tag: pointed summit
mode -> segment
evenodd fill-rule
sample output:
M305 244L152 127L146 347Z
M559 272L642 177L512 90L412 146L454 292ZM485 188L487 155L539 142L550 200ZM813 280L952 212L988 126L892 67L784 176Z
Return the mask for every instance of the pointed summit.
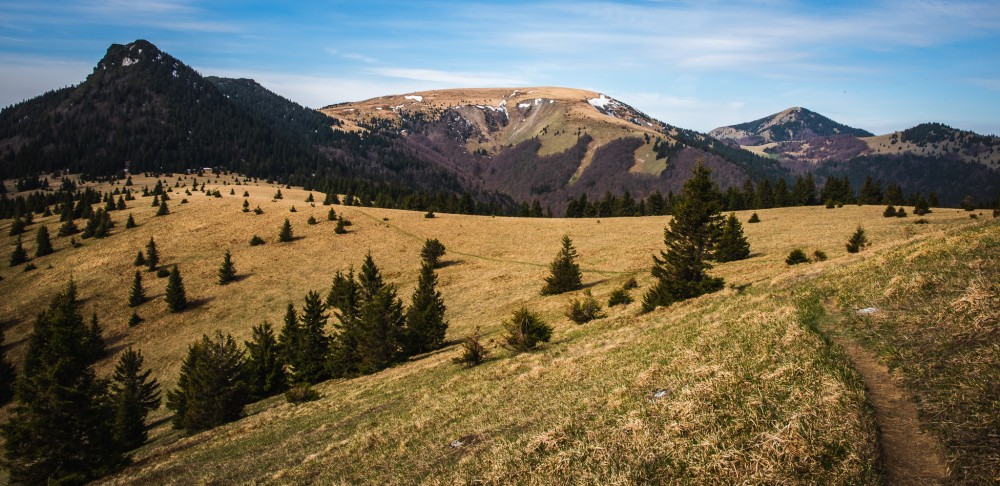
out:
M822 115L802 107L791 107L773 115L749 122L717 128L709 132L710 136L722 140L732 140L742 145L758 145L774 142L807 140L811 138L842 135L849 135L857 137L870 137L874 135L870 132L840 124Z

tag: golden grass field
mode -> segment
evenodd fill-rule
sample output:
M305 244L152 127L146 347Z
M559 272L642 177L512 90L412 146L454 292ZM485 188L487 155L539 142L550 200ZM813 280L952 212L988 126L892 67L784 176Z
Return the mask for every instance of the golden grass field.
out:
M0 322L4 323L8 356L19 365L34 316L69 278L76 280L86 313L97 312L112 352L136 346L166 389L173 386L189 343L217 329L247 340L252 326L266 320L279 326L288 301L299 306L307 290L327 291L334 272L358 266L368 251L406 304L415 284L423 239L438 238L447 248L438 283L448 309L448 339L454 343L480 326L489 339L499 336L502 320L524 303L555 326L553 342L522 356L494 347L492 361L468 371L450 363L460 350L456 344L374 375L319 384L321 400L293 407L278 396L250 406L244 420L187 438L167 426L165 409L158 410L150 444L136 452L136 464L110 481L121 483L393 483L512 482L537 484L662 482L781 483L878 483L877 439L860 380L844 358L808 325L804 302L814 294L803 289L825 275L868 265L879 255L974 231L996 231L996 224L973 222L964 210L936 209L921 226L915 218L881 218L882 206L785 208L759 211L762 223L744 225L754 255L748 260L718 265L714 271L732 285L752 284L747 291L727 290L640 316L638 303L606 310L609 317L580 326L561 315L571 295L541 297L538 293L563 233L574 239L586 283L600 301L632 275L640 284L635 300L652 281L647 273L669 218L561 219L498 218L441 214L428 220L420 212L332 206L354 223L347 235L335 235L325 206L306 204L307 191L282 187L283 200L273 201L275 185L234 185L231 175L209 179L208 189L220 188L222 199L173 188L170 215L157 218L148 198L139 198L125 211L111 213L117 224L110 237L70 248L66 238L54 238L55 254L32 260L38 269L0 268ZM179 265L193 309L169 315L162 297L166 281L144 271L148 301L136 310L146 321L131 329L125 324L132 310L126 306L135 253L154 236L164 265ZM787 268L783 258L795 247L826 251L829 261ZM216 273L226 249L231 249L240 280L227 286L216 285ZM865 226L873 245L862 254L848 255L843 243L858 225ZM32 256L36 227L45 223L54 236L59 216L37 219L25 235L25 247ZM0 252L6 259L13 246L8 219L0 223ZM289 217L297 241L277 243L278 228ZM265 214L241 213L244 189ZM268 241L263 247L247 245L254 233ZM99 373L109 373L114 357L99 364ZM129 211L139 227L123 229ZM156 182L137 176L136 189ZM656 389L667 390L662 398L650 398ZM318 225L305 224L311 214Z

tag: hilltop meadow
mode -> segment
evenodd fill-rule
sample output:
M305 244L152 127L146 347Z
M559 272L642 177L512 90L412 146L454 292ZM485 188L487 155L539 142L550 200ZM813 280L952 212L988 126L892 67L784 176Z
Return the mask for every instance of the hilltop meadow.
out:
M169 214L158 217L149 197L139 197L111 215L116 224L108 238L83 240L77 249L56 234L60 216L36 217L23 236L26 253L34 255L34 233L44 224L53 235L54 254L31 259L36 269L0 267L0 315L8 358L20 368L35 315L71 278L76 283L86 316L96 312L112 354L98 364L98 374L108 375L122 349L139 348L165 390L174 387L189 344L219 329L242 342L265 320L279 327L288 302L300 307L308 290L326 293L336 272L357 269L369 253L405 303L416 286L425 239L438 238L447 250L437 276L449 325L445 347L372 375L320 383L320 400L294 406L278 396L249 405L240 421L190 436L170 428L168 409L154 411L150 441L134 453L134 465L105 480L112 483L442 483L465 482L552 484L556 483L709 482L878 484L885 479L877 423L861 377L842 350L828 339L829 325L870 349L916 400L927 429L941 441L950 477L973 482L1000 478L998 453L982 448L989 432L964 424L966 419L998 425L996 407L997 251L1000 229L988 214L940 207L920 217L883 218L883 206L805 207L757 210L761 223L747 224L752 211L737 212L751 246L750 259L716 265L711 274L725 278L726 289L641 315L639 300L653 280L648 271L670 217L564 219L473 216L322 204L324 194L221 175L197 178L214 197L192 189L192 176L161 176L170 191ZM563 316L567 303L581 292L546 297L538 294L563 235L569 235L578 252L585 287L602 303L629 278L636 278L635 303L603 309L607 316L579 326ZM135 309L126 306L136 255L154 237L163 267L179 267L192 307L170 314L163 297L167 279L143 271L148 301ZM524 304L554 327L553 339L533 352L516 354L497 345L503 320ZM453 363L464 338L479 327L488 341L490 360L469 370ZM225 287L215 282L225 250L231 251L238 279ZM788 266L784 258L794 249L825 252L828 260ZM844 243L859 225L873 244L858 254L848 254ZM17 238L9 236L11 219L0 221L0 255L10 255ZM352 222L346 234L335 234L329 208ZM292 225L294 241L278 242L278 233L286 217ZM157 179L133 176L133 189L152 188ZM927 383L928 369L947 369L946 377ZM878 307L873 319L856 317L856 309ZM144 320L136 328L125 325L134 309ZM120 183L94 185L100 191L124 189ZM242 212L244 200L263 213ZM138 226L123 228L130 212ZM250 247L254 234L266 243Z

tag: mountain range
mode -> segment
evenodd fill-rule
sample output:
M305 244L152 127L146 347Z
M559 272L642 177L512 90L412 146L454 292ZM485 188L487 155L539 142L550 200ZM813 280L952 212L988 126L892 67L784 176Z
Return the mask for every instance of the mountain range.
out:
M966 197L992 203L1000 190L1000 139L929 123L883 136L843 125L804 108L791 108L771 116L702 133L673 126L598 92L556 87L439 90L382 97L310 110L271 92L250 79L208 78L146 41L112 45L87 78L78 85L50 92L0 111L0 178L28 177L58 169L100 175L132 171L180 171L214 166L321 190L359 193L371 200L379 195L396 204L438 193L454 201L464 194L480 212L510 210L516 203L536 201L560 214L571 197L629 193L635 197L678 190L697 160L705 162L722 188L813 173L819 183L832 176L848 177L857 188L867 178L899 184L905 192L937 193L942 204L954 205Z

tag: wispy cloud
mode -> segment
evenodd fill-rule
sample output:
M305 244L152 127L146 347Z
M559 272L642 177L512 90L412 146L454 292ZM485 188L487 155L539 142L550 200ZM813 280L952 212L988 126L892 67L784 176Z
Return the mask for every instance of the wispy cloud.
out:
M340 50L332 48L326 48L325 51L330 55L353 61L356 61L368 64L376 64L379 62L376 58L353 52L341 52Z
M456 72L428 69L400 68L376 68L369 71L382 76L418 81L424 81L449 86L520 86L525 84L524 80L509 74L488 72Z

